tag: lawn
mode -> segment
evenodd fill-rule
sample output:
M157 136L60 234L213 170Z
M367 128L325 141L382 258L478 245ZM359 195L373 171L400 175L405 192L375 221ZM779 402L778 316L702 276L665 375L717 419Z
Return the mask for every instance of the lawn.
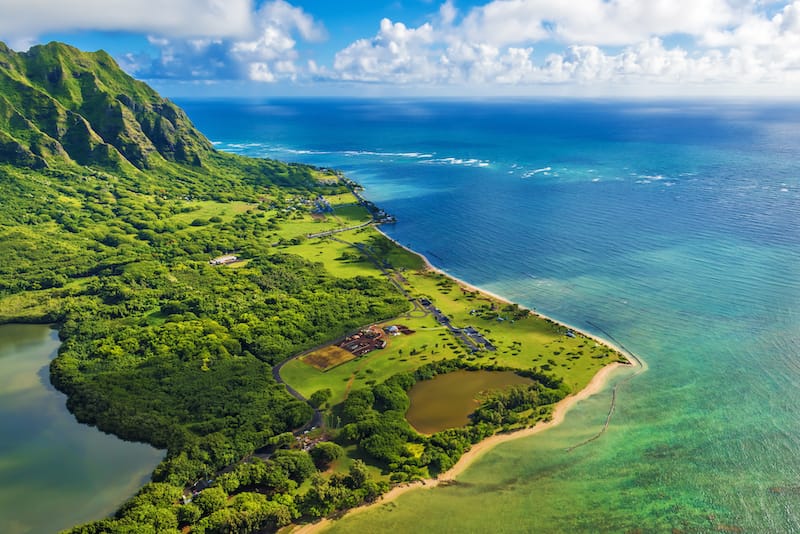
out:
M353 203L351 204L341 204L334 207L334 215L342 222L343 226L350 226L360 224L371 220L371 216L366 209L359 205Z
M354 203L354 197L350 194L350 204L340 203L334 207L334 213L319 214L314 216L312 214L298 211L282 220L277 221L280 227L277 231L278 237L288 240L296 238L304 238L308 235L362 224L371 220L369 213L362 207Z
M349 245L327 238L305 240L300 244L286 247L286 252L293 253L315 262L321 262L329 272L335 276L343 278L351 278L357 276L382 276L379 270L377 270L372 262L359 260L359 252ZM350 241L355 237L357 238L356 231L350 231L336 234L337 238Z
M432 317L407 318L403 317L395 321L386 322L381 325L403 324L416 332L410 335L389 336L387 348L373 351L365 355L323 372L297 360L287 363L281 370L282 377L306 397L320 389L330 388L332 392L331 404L336 404L342 401L349 390L364 385L381 382L399 372L412 371L426 363L443 359L457 357L456 350L465 351L456 345L456 349L446 346L454 340L451 335L434 321Z

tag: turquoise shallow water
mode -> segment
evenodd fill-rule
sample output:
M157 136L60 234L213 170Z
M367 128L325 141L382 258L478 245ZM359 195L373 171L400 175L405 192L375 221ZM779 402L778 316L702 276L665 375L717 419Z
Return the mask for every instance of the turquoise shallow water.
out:
M366 195L399 218L386 231L454 275L591 332L605 331L646 360L650 369L621 387L613 421L604 437L568 454L565 449L595 432L606 416L609 391L576 406L562 426L539 436L503 445L476 463L455 486L408 494L394 504L341 522L339 531L569 532L686 531L800 532L800 129L800 107L788 105L685 103L479 102L341 101L184 102L190 116L222 149L341 168L366 186Z

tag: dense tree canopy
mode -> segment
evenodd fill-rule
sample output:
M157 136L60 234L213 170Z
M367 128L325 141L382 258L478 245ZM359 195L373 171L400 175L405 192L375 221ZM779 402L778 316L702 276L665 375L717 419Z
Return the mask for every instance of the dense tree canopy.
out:
M0 253L0 321L57 322L63 344L49 371L53 384L68 395L67 405L79 420L130 440L144 441L167 450L149 482L110 518L72 529L74 533L127 532L260 532L278 529L301 517L320 518L374 500L388 489L388 482L420 478L446 470L472 445L497 430L526 417L539 417L568 391L557 379L530 371L534 384L489 396L475 413L470 425L423 437L405 421L409 390L415 382L470 365L461 360L443 360L350 392L342 405L328 407L333 391L321 388L310 397L314 407L332 408L343 427L300 447L292 432L312 420L312 407L290 395L273 377L272 366L301 351L328 342L362 326L407 312L410 303L385 278L364 276L336 278L324 266L287 253L286 245L303 243L306 231L287 232L288 223L303 219L319 195L349 191L334 171L217 153L179 109L118 69L107 53L86 54L56 43L18 55L0 43ZM395 245L383 237L373 238L356 255L388 256ZM236 253L237 265L211 265L210 258ZM345 456L343 445L370 463Z

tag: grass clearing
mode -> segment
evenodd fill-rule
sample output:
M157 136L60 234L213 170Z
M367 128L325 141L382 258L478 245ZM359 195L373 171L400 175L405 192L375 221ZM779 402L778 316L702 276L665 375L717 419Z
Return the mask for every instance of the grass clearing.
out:
M334 209L334 215L346 226L358 224L370 221L371 220L371 216L367 210L361 206L356 204L339 204Z
M335 208L339 206L354 204L356 201L355 197L350 193L343 193L336 195L332 195L325 197L328 201L331 206Z
M364 276L383 277L382 273L369 261L360 259L360 252L348 245L329 238L321 238L319 239L309 239L295 245L286 248L287 252L299 255L310 261L321 262L330 273L341 278L351 278L357 276ZM363 239L359 234L360 230L337 233L336 238L351 242L358 242ZM374 228L369 230L375 232Z
M56 289L48 289L46 290L32 291L5 296L0 299L0 324L12 322L39 322L43 316L47 316L56 312L63 303L63 292Z
M213 217L218 217L226 222L232 220L235 215L239 213L244 213L251 209L257 208L257 204L237 201L226 203L222 203L214 201L186 201L184 205L192 210L186 212L173 215L170 220L180 223L189 224L196 219L203 220L207 220Z

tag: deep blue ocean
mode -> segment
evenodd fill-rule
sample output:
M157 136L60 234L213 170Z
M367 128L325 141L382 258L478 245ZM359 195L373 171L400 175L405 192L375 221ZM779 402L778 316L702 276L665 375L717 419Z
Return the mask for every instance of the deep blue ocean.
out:
M615 338L646 361L649 370L620 386L617 409L607 434L570 454L564 448L597 431L609 409L609 391L578 405L558 429L496 448L465 473L461 485L404 495L390 513L379 509L340 523L339 530L546 532L707 531L800 532L800 105L755 103L515 101L273 100L265 101L180 101L192 120L221 150L338 168L365 186L365 195L398 218L383 230L452 274L587 331Z

